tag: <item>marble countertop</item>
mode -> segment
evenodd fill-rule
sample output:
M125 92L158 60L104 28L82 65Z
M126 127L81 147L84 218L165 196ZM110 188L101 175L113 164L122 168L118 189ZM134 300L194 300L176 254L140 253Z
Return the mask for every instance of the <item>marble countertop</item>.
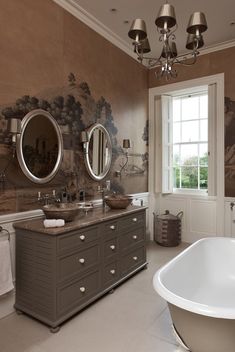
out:
M125 209L115 209L105 208L104 210L100 207L95 208L87 213L87 215L81 210L80 214L76 217L74 221L65 223L65 226L61 227L53 228L45 228L43 224L44 218L39 219L35 220L31 220L16 222L13 225L15 229L18 229L31 231L49 235L58 235L67 232L75 230L99 223L100 222L113 219L139 211L146 209L148 208L144 206L129 206Z

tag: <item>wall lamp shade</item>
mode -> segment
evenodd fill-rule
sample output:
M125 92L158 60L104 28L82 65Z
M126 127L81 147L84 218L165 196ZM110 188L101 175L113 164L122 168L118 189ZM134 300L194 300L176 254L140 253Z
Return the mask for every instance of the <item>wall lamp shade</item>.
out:
M198 39L197 41L194 34L188 34L186 46L187 49L191 50L198 49L202 47L203 47L204 43L204 41L202 35Z
M81 134L81 143L85 143L88 142L88 135L86 131L82 131Z
M194 12L190 17L187 29L187 32L191 34L195 34L202 33L206 31L208 27L207 26L206 18L204 13L202 12Z
M13 134L20 134L21 132L21 120L16 118L11 118L10 121L10 133Z
M171 28L175 26L176 24L176 18L175 11L173 6L167 3L161 6L159 11L158 16L155 21L155 24L160 28L164 28L167 24L167 28Z
M129 139L123 139L123 148L128 149L131 147L131 144Z
M137 41L145 39L147 36L147 31L145 21L141 19L135 19L132 23L131 27L128 33L129 37L134 40L138 40Z

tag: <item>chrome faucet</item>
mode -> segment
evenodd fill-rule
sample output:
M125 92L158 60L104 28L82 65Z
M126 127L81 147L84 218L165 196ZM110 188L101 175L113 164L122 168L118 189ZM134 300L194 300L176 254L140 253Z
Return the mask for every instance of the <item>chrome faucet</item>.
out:
M102 194L102 206L104 210L105 208L105 193L110 191L111 187L111 185L110 180L106 180L105 185L105 187L100 187L102 186L98 185L97 192Z

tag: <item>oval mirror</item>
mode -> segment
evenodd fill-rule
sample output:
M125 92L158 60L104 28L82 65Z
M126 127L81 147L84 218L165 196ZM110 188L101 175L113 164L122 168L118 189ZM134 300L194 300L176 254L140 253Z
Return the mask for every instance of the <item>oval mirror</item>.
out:
M98 181L103 179L109 171L111 165L112 153L112 146L110 137L108 132L103 125L97 123L91 126L87 131L87 137L88 141L85 144L85 162L88 172L93 179Z
M57 123L50 113L41 109L37 109L28 113L23 119L21 123L21 134L17 136L17 155L20 166L25 175L32 181L36 183L46 183L53 179L59 169L62 160L63 152L63 141L60 129Z

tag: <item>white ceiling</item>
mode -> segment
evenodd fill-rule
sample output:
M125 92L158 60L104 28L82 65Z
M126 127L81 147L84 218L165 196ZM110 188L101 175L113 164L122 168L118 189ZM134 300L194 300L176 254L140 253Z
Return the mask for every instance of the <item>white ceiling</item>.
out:
M67 9L71 12L72 7L76 8L83 12L91 21L96 21L96 24L103 26L102 31L106 31L115 36L117 40L120 40L126 48L126 52L132 53L133 49L131 40L128 36L128 31L130 27L132 20L136 18L141 18L145 20L147 27L149 41L152 50L151 54L158 57L161 52L161 43L159 43L155 22L160 7L164 2L164 0L96 0L53 0L65 8L64 4L67 3ZM178 53L186 53L185 45L187 36L186 29L190 15L196 11L201 11L205 13L207 19L208 29L204 34L205 48L209 48L214 47L225 42L228 46L235 45L235 25L230 25L231 21L235 23L235 0L225 0L221 1L209 0L188 0L184 1L180 0L170 0L169 3L173 5L175 9L178 26L176 33L176 41ZM112 8L117 9L117 12L110 12ZM126 24L123 22L128 19L130 23Z

